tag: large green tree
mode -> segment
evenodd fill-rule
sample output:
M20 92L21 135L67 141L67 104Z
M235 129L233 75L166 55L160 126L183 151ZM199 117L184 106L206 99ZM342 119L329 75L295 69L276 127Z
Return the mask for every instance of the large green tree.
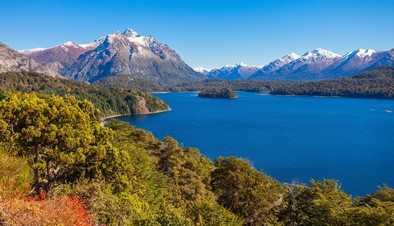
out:
M215 164L216 168L212 174L212 182L211 182L213 190L218 197L218 202L225 207L244 219L244 224L249 225L262 225L276 222L276 218L275 213L277 209L282 203L282 188L279 183L251 166L248 161L234 157L223 158L221 157L216 160Z
M67 178L65 175L71 171L81 174L97 173L97 165L102 159L106 157L107 152L113 152L113 148L109 142L111 135L111 130L100 126L96 117L99 113L89 101L78 101L75 97L71 96L62 97L56 96L38 96L35 94L24 94L14 93L0 102L0 138L3 146L7 147L10 151L22 156L26 156L34 171L34 188L37 193L43 186L46 192L50 192L51 188L58 178Z

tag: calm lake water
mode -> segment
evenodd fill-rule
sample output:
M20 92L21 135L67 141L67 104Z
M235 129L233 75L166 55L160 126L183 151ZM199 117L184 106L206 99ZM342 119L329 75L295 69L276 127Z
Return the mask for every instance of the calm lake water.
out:
M394 101L389 100L338 98L271 96L254 93L238 92L239 99L221 99L199 98L195 92L178 93L154 94L169 104L173 111L146 116L123 116L118 118L135 126L152 132L157 138L161 139L168 135L175 138L186 147L190 146L199 148L202 153L213 159L219 156L228 156L232 155L250 160L255 167L282 182L290 182L295 181L307 183L312 179L334 178L340 181L344 190L353 195L364 195L376 190L377 186L385 184L394 188L394 113L386 113L387 109L394 110Z

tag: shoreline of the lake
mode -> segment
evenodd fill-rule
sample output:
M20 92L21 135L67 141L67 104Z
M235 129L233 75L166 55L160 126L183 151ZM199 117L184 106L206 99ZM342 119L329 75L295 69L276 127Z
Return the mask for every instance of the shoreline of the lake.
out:
M173 110L170 108L167 110L161 110L148 113L140 114L119 114L107 116L100 118L100 124L101 126L105 126L107 120L113 118L115 118L123 116L132 116L145 115L149 115L163 113L168 112Z

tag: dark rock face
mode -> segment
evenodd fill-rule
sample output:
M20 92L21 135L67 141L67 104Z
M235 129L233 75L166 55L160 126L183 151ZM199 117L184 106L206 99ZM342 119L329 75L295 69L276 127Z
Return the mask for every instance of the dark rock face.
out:
M33 71L47 74L48 75L54 77L61 77L56 71L49 68L24 55L14 50L2 43L0 43L0 73L4 72L15 71L19 72L24 71Z

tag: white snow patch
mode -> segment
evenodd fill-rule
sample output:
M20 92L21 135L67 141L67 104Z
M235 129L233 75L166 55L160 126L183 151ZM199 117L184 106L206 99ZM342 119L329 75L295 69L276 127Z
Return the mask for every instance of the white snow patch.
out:
M201 73L208 72L212 71L214 69L202 67L196 67L192 69L194 69L194 70Z
M34 49L29 49L21 50L17 51L19 52L26 55L29 55L34 53L43 51L47 49L48 48L32 48Z
M310 59L323 58L338 58L342 56L340 55L327 50L319 48L316 49L312 51L310 51L306 53L300 58L308 60Z
M375 53L378 51L371 49L357 49L359 50L355 50L357 51L356 56L361 57L361 58L373 56L371 55Z
M140 35L137 33L137 32L130 28L128 28L123 32L123 36L124 35L128 37L136 37Z
M278 60L282 63L289 63L301 57L301 56L293 52L290 53L283 57L279 59Z
M133 37L127 37L127 38L129 41L134 43L145 47L149 47L149 38L148 38L144 36L137 36Z
M93 42L85 44L79 44L80 47L85 48L95 48L105 41L106 37L107 36L103 36L99 38Z
M227 64L223 67L225 68L229 68L242 67L258 67L256 66L250 66L245 63L241 61L242 62L240 62L236 64Z
M65 46L70 46L77 47L79 46L71 41L68 41L62 44Z
M61 45L63 46L60 46L61 48L67 52L70 50L65 46Z

